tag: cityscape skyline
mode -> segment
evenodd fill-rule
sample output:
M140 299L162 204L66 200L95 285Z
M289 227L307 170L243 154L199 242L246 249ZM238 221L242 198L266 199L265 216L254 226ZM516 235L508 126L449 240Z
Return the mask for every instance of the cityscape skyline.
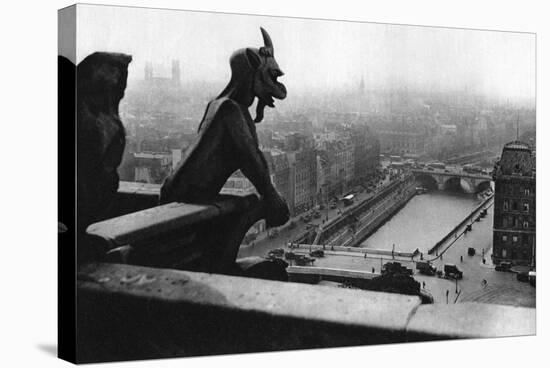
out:
M86 10L77 14L82 31L78 33L77 62L95 50L131 53L133 60L129 67L129 84L143 77L143 70L147 62L168 64L173 59L181 60L182 84L200 81L222 83L228 80L230 72L227 60L233 51L243 47L261 47L260 25L269 30L274 42L277 59L286 75L281 78L291 93L355 90L362 79L367 89L389 88L434 91L461 91L489 96L504 101L520 101L534 106L535 88L535 34L522 33L352 22L341 22L291 18L193 12L174 12L158 9L141 12L137 9L120 7L83 6Z

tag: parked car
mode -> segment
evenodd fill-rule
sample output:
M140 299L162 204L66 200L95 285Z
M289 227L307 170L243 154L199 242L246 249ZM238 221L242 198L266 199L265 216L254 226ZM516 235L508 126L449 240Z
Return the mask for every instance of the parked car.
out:
M401 273L404 274L411 275L413 274L413 270L404 266L402 266L400 262L387 262L383 267L382 271L382 275L389 274Z
M522 272L518 272L516 275L517 280L521 282L528 282L529 280L529 273L528 271L524 271Z
M309 253L310 256L315 257L324 257L324 251L322 250L314 250Z
M463 277L463 272L458 269L456 265L452 264L445 264L444 267L444 272L446 277L456 279L462 279Z
M416 269L422 274L432 276L436 274L437 270L429 261L424 261L422 262L417 262L416 265Z
M495 268L496 271L505 272L509 272L511 269L511 263L509 262L500 262Z
M294 259L295 263L300 266L304 266L308 264L312 264L315 260L314 258L311 258L304 255L296 255Z
M296 258L296 254L293 252L287 252L284 254L284 258L287 260L292 260Z

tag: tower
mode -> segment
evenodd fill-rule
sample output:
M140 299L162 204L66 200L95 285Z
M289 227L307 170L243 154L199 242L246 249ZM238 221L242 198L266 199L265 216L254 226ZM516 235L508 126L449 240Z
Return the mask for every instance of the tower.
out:
M518 265L535 265L535 231L536 227L535 188L535 161L530 148L528 144L518 141L513 141L504 146L500 161L496 164L494 173L495 187L493 238L493 263L508 262Z

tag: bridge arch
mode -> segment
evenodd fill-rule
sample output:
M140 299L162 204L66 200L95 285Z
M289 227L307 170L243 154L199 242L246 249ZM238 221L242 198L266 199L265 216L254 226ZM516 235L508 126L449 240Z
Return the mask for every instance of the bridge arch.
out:
M453 191L457 192L474 193L476 189L472 183L468 180L457 176L453 176L448 178L443 185L443 190Z
M491 183L493 183L489 180L485 180L480 182L476 185L475 192L478 193L482 192L492 187Z
M436 189L438 189L438 183L436 179L431 175L427 174L419 174L415 176L415 177L417 184L431 190Z

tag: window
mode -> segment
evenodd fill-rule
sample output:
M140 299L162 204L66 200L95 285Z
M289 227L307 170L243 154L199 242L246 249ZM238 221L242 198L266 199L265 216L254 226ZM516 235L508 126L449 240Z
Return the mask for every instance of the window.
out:
M504 218L502 219L503 223L502 221L502 225L505 229L508 225L508 222L506 218Z
M526 229L530 226L529 225L528 221L524 221L523 224L523 228Z
M502 241L505 242L507 242L507 235L503 235L502 237Z
M506 211L508 210L508 201L506 200L504 200L503 205L503 210Z
M530 190L529 188L525 188L524 190L524 194L525 196L529 196L530 194Z
M518 205L516 201L513 201L512 204L512 208L514 211L518 210Z
M529 210L529 204L528 202L524 202L523 205L523 211L524 211L528 212Z
M518 237L517 236L513 236L512 239L512 240L514 243L518 241Z

